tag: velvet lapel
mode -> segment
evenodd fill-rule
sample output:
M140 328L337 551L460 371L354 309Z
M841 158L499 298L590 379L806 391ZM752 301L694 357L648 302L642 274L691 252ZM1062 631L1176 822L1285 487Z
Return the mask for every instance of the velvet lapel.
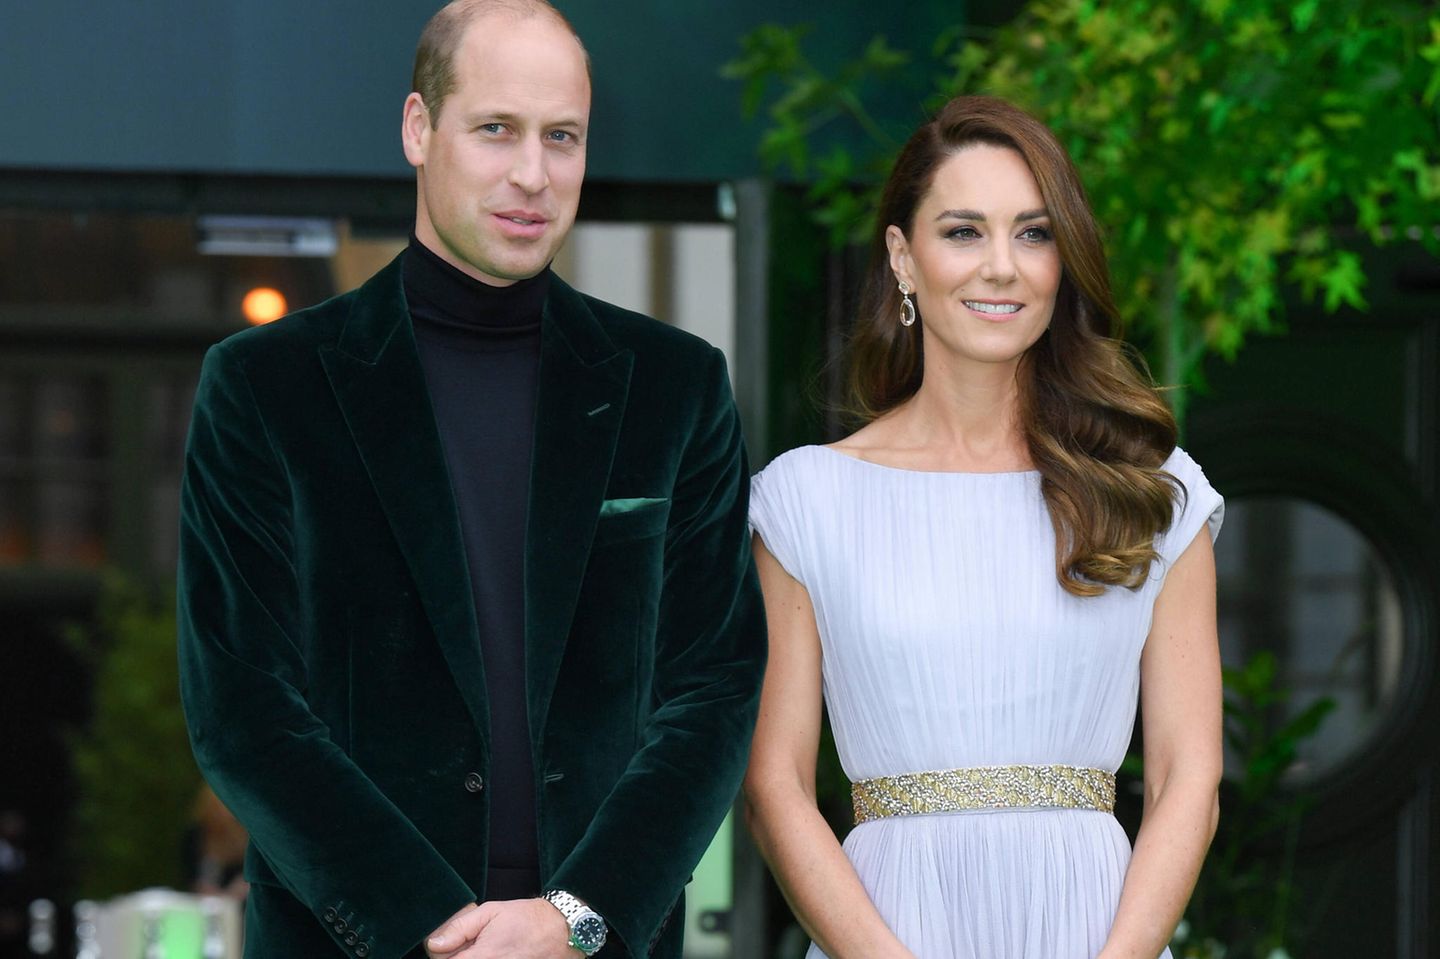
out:
M631 351L617 351L581 296L555 276L544 308L526 546L525 593L529 719L534 743L542 742L549 705L569 633L624 414L633 359Z
M477 622L456 505L404 295L400 255L360 289L335 347L322 347L320 357L347 424L417 588L418 595L483 742L489 743L489 722Z

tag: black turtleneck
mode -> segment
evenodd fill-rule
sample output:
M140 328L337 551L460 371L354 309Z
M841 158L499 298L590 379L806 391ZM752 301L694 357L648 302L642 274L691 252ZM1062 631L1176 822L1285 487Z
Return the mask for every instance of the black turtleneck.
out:
M504 288L481 283L443 260L412 236L403 264L404 289L459 511L485 669L491 728L490 762L484 791L490 802L487 900L525 898L539 895L536 791L526 704L523 573L525 536L542 309L551 279L549 270Z

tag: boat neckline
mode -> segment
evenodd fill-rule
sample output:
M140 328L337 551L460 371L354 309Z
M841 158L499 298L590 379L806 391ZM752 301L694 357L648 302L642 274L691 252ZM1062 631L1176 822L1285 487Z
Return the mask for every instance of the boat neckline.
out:
M1000 477L1011 476L1039 476L1039 469L1022 470L990 471L919 470L878 463L855 456L826 445L816 444L810 447L862 465L891 472L939 476Z

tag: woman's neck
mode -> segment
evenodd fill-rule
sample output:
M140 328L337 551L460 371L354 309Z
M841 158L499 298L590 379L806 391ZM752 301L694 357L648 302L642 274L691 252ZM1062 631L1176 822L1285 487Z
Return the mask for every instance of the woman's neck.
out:
M891 436L898 445L915 449L926 449L945 461L941 468L983 472L1021 470L1033 468L1019 419L1018 363L992 364L966 364L963 370L928 358L920 390L892 414Z

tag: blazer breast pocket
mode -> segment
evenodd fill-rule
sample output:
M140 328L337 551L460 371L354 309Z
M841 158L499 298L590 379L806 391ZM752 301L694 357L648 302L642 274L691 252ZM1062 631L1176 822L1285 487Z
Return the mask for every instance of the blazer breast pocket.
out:
M663 534L667 525L670 503L667 498L634 497L603 500L592 545L596 547L643 539Z

